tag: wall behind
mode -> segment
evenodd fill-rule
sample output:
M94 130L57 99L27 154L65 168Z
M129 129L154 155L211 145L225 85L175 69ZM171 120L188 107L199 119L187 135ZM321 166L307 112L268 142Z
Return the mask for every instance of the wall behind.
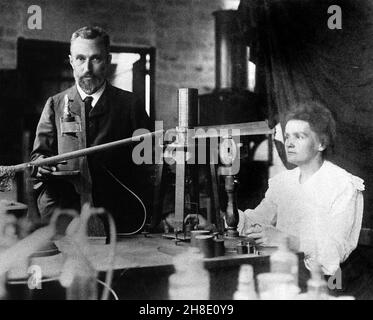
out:
M17 69L17 37L23 37L29 39L51 40L63 42L68 42L73 31L84 25L98 25L106 29L111 36L113 45L144 47L156 47L156 105L155 111L157 120L163 120L165 129L173 127L177 124L177 89L181 87L193 87L198 88L200 93L206 93L212 90L215 85L214 24L213 11L224 8L224 0L93 0L0 0L0 69ZM42 11L42 30L28 29L28 20L33 13L28 13L28 8L32 5L39 5Z

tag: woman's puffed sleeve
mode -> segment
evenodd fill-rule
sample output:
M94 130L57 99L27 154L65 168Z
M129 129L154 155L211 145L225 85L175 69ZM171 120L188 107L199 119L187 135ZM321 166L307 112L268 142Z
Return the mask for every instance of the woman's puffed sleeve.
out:
M357 245L361 228L363 212L363 196L364 184L362 179L351 175L348 182L343 186L333 202L329 213L321 212L323 214L318 217L317 235L307 239L305 232L301 238L301 249L305 254L305 260L306 266L312 265L312 261L316 260L321 266L325 275L332 275L338 270L340 263L344 262Z
M276 197L276 186L277 184L275 180L269 178L269 186L264 198L258 206L254 209L247 209L243 212L239 212L240 216L238 228L240 235L245 235L246 231L251 225L256 223L260 224L269 225L275 225L276 223L277 212Z

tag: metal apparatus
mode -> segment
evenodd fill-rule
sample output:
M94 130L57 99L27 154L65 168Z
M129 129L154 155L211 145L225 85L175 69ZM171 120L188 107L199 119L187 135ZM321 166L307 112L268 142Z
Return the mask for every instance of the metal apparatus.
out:
M272 131L266 121L260 121L227 125L207 126L197 126L196 115L198 108L198 89L182 88L178 92L178 104L179 124L176 130L176 141L169 145L174 151L174 157L176 164L175 191L175 215L172 222L174 229L174 234L166 234L165 236L181 240L189 239L188 231L186 227L185 218L191 210L190 203L194 203L193 213L198 214L200 209L199 200L199 189L198 170L200 165L207 165L210 176L210 180L215 213L214 222L219 233L223 235L224 227L221 215L222 210L227 226L227 237L237 239L238 212L236 199L237 183L237 176L240 164L240 137L251 135L271 135ZM222 203L222 209L220 208L218 190L218 178L215 165L219 165L218 175L223 177L227 199L226 204ZM189 190L190 202L186 201L186 194ZM201 157L200 150L204 151L203 156L209 155L211 157ZM157 179L162 180L162 173ZM159 186L162 181L158 181ZM159 216L159 212L154 213Z
M137 142L141 139L149 138L154 135L158 134L162 132L162 130L144 134L132 137L111 142L103 144L69 152L46 158L40 159L11 166L0 166L0 191L7 191L11 189L12 184L12 180L16 172L21 172L34 166L55 165L68 160L77 158L82 157L104 151L114 148L132 143Z
M191 139L191 129L196 126L197 122L198 102L198 90L191 88L182 88L178 90L178 106L179 124L176 128L176 141L174 144L175 149L176 171L175 198L175 231L178 232L184 231L183 222L184 224L185 202L185 183L187 164L188 160L193 156L194 143ZM197 203L198 191L196 188L198 184L198 174L194 165L191 169L192 171L192 179L194 183L194 188L191 200ZM199 209L197 206L197 213Z
M247 50L243 35L240 31L239 21L237 18L237 10L220 10L214 12L215 22L215 41L216 71L216 89L247 88L248 61Z
M55 178L60 178L67 179L73 184L80 196L81 205L88 202L92 205L91 187L89 171L87 162L85 156L93 154L137 142L141 139L151 138L154 135L164 131L160 130L160 131L148 133L91 147L74 150L66 152L67 150L63 149L65 152L58 155L47 158L40 159L12 166L0 166L0 191L6 191L12 189L12 182L16 172L23 171L34 166L53 165L60 164L72 159L75 161L70 163L63 170L54 172ZM96 217L95 217L90 221L89 234L92 236L103 236L105 233L104 227L100 220ZM63 144L63 137L61 137L61 144ZM78 159L80 163L77 163L76 159ZM83 133L82 136L86 137Z
M58 153L61 154L72 151L80 149L86 146L81 146L81 137L84 131L82 127L82 120L80 116L72 114L70 108L70 102L67 94L64 98L64 110L63 115L60 119L60 136L58 140ZM73 172L77 174L79 173L80 164L79 163L80 159L78 158L68 159L65 163L59 165L59 172Z
M227 232L226 236L229 238L234 238L238 237L237 227L239 218L237 206L236 195L238 181L236 176L239 172L240 160L240 138L244 136L255 135L271 135L274 131L268 127L267 121L256 121L258 122L253 122L237 124L205 127L201 127L206 134L197 134L194 138L198 139L205 138L220 137L221 141L219 145L219 151L220 165L218 171L220 176L224 177L224 185L227 196L226 206L223 209L225 219L227 226ZM215 132L210 129L214 128ZM218 231L222 232L222 228Z

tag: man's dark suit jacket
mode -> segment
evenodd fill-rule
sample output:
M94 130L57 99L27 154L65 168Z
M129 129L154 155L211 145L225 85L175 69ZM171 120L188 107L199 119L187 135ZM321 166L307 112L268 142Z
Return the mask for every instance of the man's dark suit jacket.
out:
M97 207L103 207L113 214L119 232L128 232L132 231L141 225L142 217L142 209L138 201L116 181L108 174L107 169L126 185L136 192L140 192L140 197L146 197L144 185L149 189L149 180L145 169L133 163L131 152L133 146L125 146L88 156L89 171L92 179L92 192L93 204ZM95 106L89 114L89 136L90 146L93 146L125 138L131 137L136 129L143 128L147 129L151 126L149 119L143 107L133 93L116 88L107 83L105 90ZM31 154L32 160L42 157L47 157L58 154L58 140L61 139L60 119L63 115L65 94L69 96L71 113L80 116L84 104L75 86L74 86L48 99L44 108L37 127L33 150ZM60 179L52 178L45 181L38 198L38 208L43 220L47 220L55 207L79 208L79 197L76 193L74 187Z

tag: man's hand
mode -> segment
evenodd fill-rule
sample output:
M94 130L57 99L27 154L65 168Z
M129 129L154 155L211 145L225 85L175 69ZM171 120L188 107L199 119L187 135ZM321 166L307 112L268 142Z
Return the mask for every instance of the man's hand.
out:
M254 224L249 227L245 232L245 236L248 237L249 241L255 243L255 245L278 245L283 237L285 236L285 234L274 227L270 225L266 225Z
M39 178L48 178L52 173L53 172L57 171L57 170L56 166L40 166L42 167L38 167L36 177Z

